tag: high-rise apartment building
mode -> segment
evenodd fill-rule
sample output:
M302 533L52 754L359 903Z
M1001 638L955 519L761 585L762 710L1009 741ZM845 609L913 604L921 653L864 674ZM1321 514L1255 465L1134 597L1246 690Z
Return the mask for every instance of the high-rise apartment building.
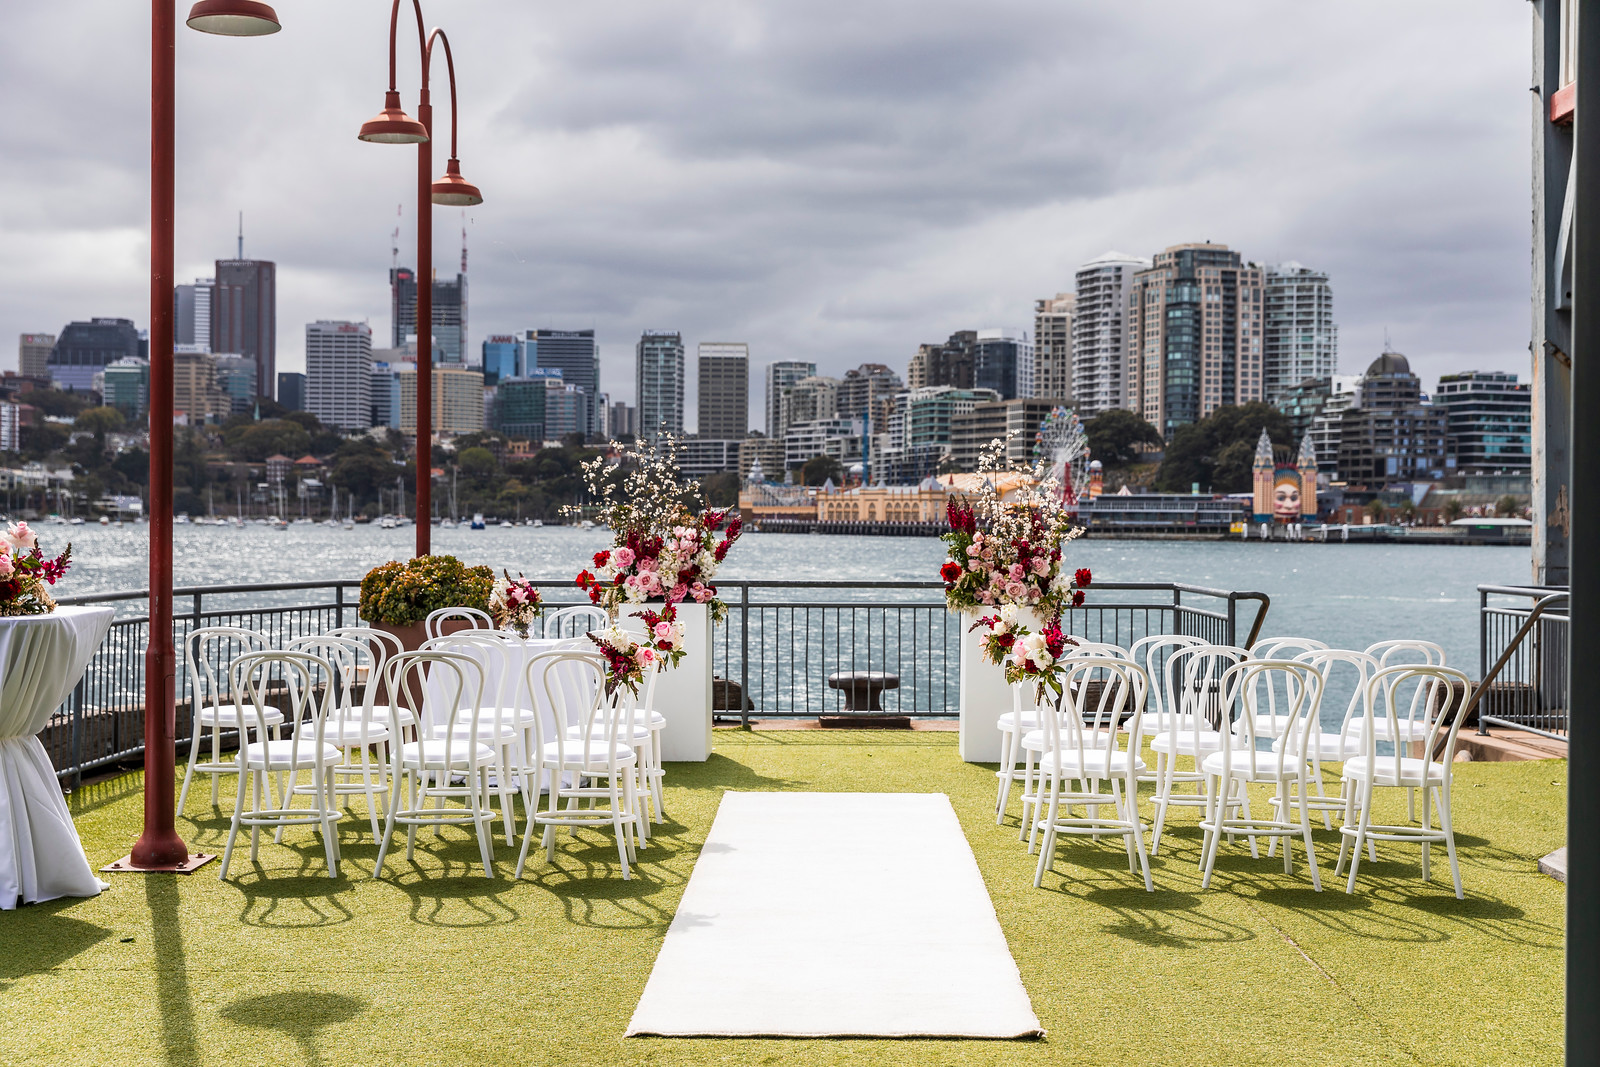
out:
M956 467L963 472L976 472L983 449L997 439L1007 440L1007 459L1013 467L1030 467L1036 462L1033 453L1037 431L1051 413L1057 401L1053 398L1017 398L1008 400L979 402L969 410L956 413L951 420L951 458Z
M481 370L436 362L432 368L433 432L440 436L451 436L482 431L484 426L483 380ZM417 369L415 363L406 363L394 368L399 394L399 430L411 436L416 436L416 397Z
M1063 399L1073 396L1072 326L1076 297L1071 293L1058 293L1054 297L1036 300L1034 319L1034 396Z
M140 418L148 408L149 396L149 365L147 361L135 358L119 360L106 366L104 373L103 403L118 410L130 421Z
M784 391L798 381L816 374L815 362L795 361L776 361L766 365L766 374L764 399L765 409L765 432L768 437L781 439L785 429L782 417L782 399Z
M799 380L786 388L780 402L780 422L784 426L786 436L789 429L798 424L838 418L838 393L841 382L833 377L813 375Z
M665 432L682 437L685 396L685 350L680 333L645 331L636 347L636 391L640 438L653 442Z
M749 432L749 362L748 345L744 343L702 342L697 345L697 436L709 439L740 440Z
M214 353L233 353L251 358L256 362L258 394L270 398L276 383L276 318L275 263L247 259L216 260L210 311L210 351Z
M978 339L977 331L956 331L943 344L922 344L909 364L906 382L908 389L913 390L938 386L950 386L960 389L973 389L974 373L973 351Z
M972 351L972 375L974 388L994 390L1004 399L1035 396L1034 347L1026 329L994 328L977 331Z
M1399 353L1385 352L1369 366L1341 417L1338 474L1344 481L1373 487L1395 482L1439 479L1455 467L1454 457L1448 454L1446 408L1424 402L1420 379L1410 371L1408 360Z
M56 335L37 333L35 334L20 334L18 354L18 374L24 377L41 378L49 377L49 368L50 356L56 341Z
M86 322L72 322L65 327L53 347L47 363L49 376L57 388L84 391L92 390L94 377L107 366L121 359L140 358L145 355L139 333L131 320L119 318L95 318Z
M203 346L194 345L173 351L174 416L193 426L215 423L227 418L232 412L232 400L217 385L215 357L201 350Z
M1515 373L1467 371L1442 376L1432 402L1446 411L1449 450L1455 457L1459 473L1521 473L1531 471L1532 401L1530 384L1518 382Z
M618 439L624 436L637 436L637 409L623 401L615 401L610 403L607 409L605 435L611 439Z
M1199 243L1172 246L1155 257L1151 268L1135 273L1129 300L1127 373L1130 407L1169 438L1180 426L1199 421L1220 406L1249 403L1263 398L1262 363L1263 271L1223 245Z
M466 274L457 274L453 280L434 278L432 285L431 330L441 362L458 365L469 363L467 341L468 319L468 290ZM418 279L411 268L397 268L390 271L392 346L398 348L417 332L416 309Z
M1274 403L1307 378L1329 378L1335 373L1337 362L1337 328L1333 321L1333 300L1328 274L1308 269L1295 261L1266 267L1264 277L1262 366L1264 399Z
M416 299L417 295L415 274L412 268L391 268L390 274L391 294L391 348L401 348L408 338L416 335Z
M209 352L212 338L211 331L211 310L215 279L198 279L192 284L174 286L174 344L203 346Z
M846 372L837 387L837 415L842 418L855 418L870 412L875 424L884 422L892 405L892 398L906 388L899 375L886 365L878 363L866 363Z
M482 367L486 386L494 386L503 380L522 377L522 345L514 335L490 335L482 342Z
M306 374L298 372L279 372L277 384L277 399L280 405L291 411L305 411L306 397Z
M593 329L575 330L531 329L524 332L522 366L525 374L530 376L535 368L557 371L565 383L576 386L583 391L585 406L584 415L579 428L586 438L597 438L602 435L599 408L600 382L600 357ZM681 428L681 398L679 424Z
M1129 362L1127 319L1130 292L1136 273L1150 268L1150 260L1111 251L1081 266L1075 275L1076 297L1072 323L1072 377L1070 394L1076 413L1087 419L1109 409L1136 407L1130 400L1127 377Z
M365 323L324 320L307 324L305 344L307 372L306 409L326 425L346 430L367 429L371 424L372 415L371 394L372 359L371 328Z
M250 414L256 405L259 394L256 381L256 362L246 357L232 354L213 355L217 387L230 399L230 414Z

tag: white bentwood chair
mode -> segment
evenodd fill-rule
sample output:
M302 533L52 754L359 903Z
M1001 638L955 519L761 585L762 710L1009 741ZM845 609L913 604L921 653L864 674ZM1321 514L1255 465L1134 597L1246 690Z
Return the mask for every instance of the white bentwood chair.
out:
M604 609L591 605L579 605L559 608L546 615L544 625L544 638L549 639L568 637L583 637L586 633L600 630L609 626L609 617Z
M1250 658L1256 660L1301 660L1304 653L1328 649L1326 642L1303 637L1281 636L1258 641L1251 649ZM1291 727L1293 717L1276 706L1276 691L1269 691L1267 707L1257 709L1256 729L1262 737L1276 738L1281 736Z
M415 740L416 715L411 709L387 699L386 692L380 700L384 668L390 658L406 650L401 638L390 632L367 626L351 625L328 630L327 636L355 639L365 644L371 661L361 681L363 705L369 708L376 721L387 724L391 714L397 714L406 739Z
M1295 661L1250 659L1233 665L1222 676L1223 699L1219 749L1205 756L1200 766L1207 779L1207 806L1200 824L1203 833L1202 888L1208 888L1222 836L1248 836L1254 856L1257 838L1283 839L1284 873L1293 873L1293 837L1302 838L1315 891L1322 890L1306 799L1308 787L1307 739L1317 726L1323 679L1315 665ZM1276 787L1278 802L1269 818L1251 814L1247 793L1249 785L1261 783ZM1257 728L1258 718L1283 715L1288 722L1279 737L1288 738L1287 744L1266 750L1258 743L1270 736ZM1233 797L1239 797L1238 813L1231 817Z
M1229 668L1248 659L1247 650L1235 646L1196 644L1179 647L1169 654L1164 677L1163 714L1167 727L1154 733L1149 745L1156 760L1154 810L1151 855L1157 854L1170 810L1175 806L1210 810L1209 779L1201 767L1205 757L1221 749L1226 716L1221 679ZM1184 756L1193 761L1193 771L1178 770L1177 761ZM1174 785L1194 784L1196 793L1175 792ZM1247 805L1247 799L1229 800L1230 806Z
M374 839L380 834L380 820L387 795L387 746L390 740L387 716L376 712L371 702L376 685L361 686L362 677L373 678L372 646L355 637L328 634L301 637L288 643L284 650L302 652L324 659L331 669L329 707L323 740L343 753L342 761L328 772L333 777L332 791L335 796L364 795ZM293 788L302 792L311 787L301 784Z
M1446 846L1456 898L1464 897L1457 858L1451 809L1454 750L1472 683L1461 670L1437 665L1402 664L1381 668L1369 679L1362 755L1346 760L1343 771L1346 803L1337 877L1349 853L1350 869L1346 890L1353 893L1364 842L1385 841L1421 844L1421 878L1430 880L1430 845L1440 842ZM1422 826L1377 824L1372 821L1373 792L1376 787L1423 790ZM1390 743L1388 753L1378 753L1378 715L1389 721L1391 736L1406 736L1407 731L1423 727L1421 757L1406 757L1403 746ZM1432 827L1432 803L1439 807L1439 828Z
M1006 714L1000 717L998 724L1003 733L1002 744L1006 744L1005 731L1012 727L1017 737L1011 744L1012 760L1019 750L1024 758L1024 766L1019 770L1012 764L1010 778L1021 783L1019 839L1028 839L1030 855L1035 847L1037 825L1036 812L1040 794L1035 787L1035 763L1045 744L1042 719L1048 710L1039 704L1037 684L1019 683L1012 687L1014 708L1020 703L1023 710L1020 719L1013 713L1008 721ZM1128 661L1129 652L1116 645L1079 638L1068 638L1071 642L1062 659L1074 659L1099 657ZM1068 714L1057 710L1056 715Z
M473 629L494 630L493 618L485 611L469 607L446 607L432 611L424 620L424 630L427 638L437 638L444 635L444 624L453 621L466 621L471 623Z
M1431 666L1446 666L1446 656L1442 647L1436 643L1420 639L1400 638L1380 641L1368 646L1366 653L1377 658L1379 667L1383 668L1408 664ZM1393 725L1387 716L1375 717L1374 722L1378 741L1397 741L1403 744L1416 744L1422 740L1429 728L1429 713L1425 710L1423 715L1415 720L1409 716L1398 717ZM1415 822L1415 790L1407 790L1407 818ZM1363 718L1356 720L1355 729L1359 733L1367 728L1367 721ZM1390 734L1393 727L1400 731L1399 735Z
M340 750L323 742L334 671L325 659L297 651L262 651L237 657L230 668L230 691L243 702L238 706L242 717L260 740L240 744L235 764L238 777L237 795L219 877L226 880L239 829L248 825L251 832L251 862L257 861L260 828L271 827L280 834L288 826L313 825L320 829L330 877L338 877L339 846L335 823L342 817L335 804L331 769L340 762ZM272 682L281 682L282 688L271 694L285 701L293 736L286 740L266 740L270 713L278 710L268 703ZM274 790L271 804L267 798L273 774L288 785L286 789ZM309 807L295 808L294 798L308 796ZM302 773L312 776L309 788L299 789ZM320 681L322 696L316 693Z
M276 740L284 717L275 708L267 707L257 716L242 716L242 695L229 688L230 673L228 663L235 655L269 650L270 643L264 635L244 628L227 626L195 628L185 639L184 649L187 671L192 688L191 746L177 807L178 815L183 813L193 776L198 771L211 777L211 802L214 809L219 803L219 775L237 773L237 760L221 758L221 734L225 731L241 731L239 742L242 747L248 739L244 735L259 722ZM208 762L199 758L204 735L208 731L210 735L211 758Z
M1123 837L1131 873L1142 873L1146 891L1153 890L1138 807L1137 776L1144 766L1133 743L1139 737L1148 681L1142 668L1124 659L1093 656L1062 660L1063 714L1042 716L1042 750L1039 760L1039 809L1034 827L1044 832L1033 885L1041 888L1045 873L1053 868L1056 841L1059 834ZM1073 815L1074 806L1086 809L1083 816Z
M546 862L554 862L556 827L607 829L614 835L624 881L631 878L630 862L635 859L638 827L636 753L619 735L627 718L603 714L605 661L599 650L553 650L531 657L525 667L525 682L531 695L540 686L555 710L558 726L548 737L541 717L535 727L539 775L548 785L544 806L533 812L527 822L515 876L520 878L536 828L541 828Z
M418 826L471 825L476 835L485 877L493 879L493 822L495 814L489 798L489 774L495 765L495 750L478 739L478 717L471 712L482 703L483 671L478 661L469 655L435 649L400 653L387 661L383 681L387 693L410 693L435 703L445 718L437 736L422 736L416 741L391 743L390 779L391 793L373 878L381 877L396 824L406 825L406 858L412 860ZM398 739L401 727L394 708L390 709L390 732ZM464 789L451 785L455 775L464 778ZM451 799L461 801L459 807L448 804Z

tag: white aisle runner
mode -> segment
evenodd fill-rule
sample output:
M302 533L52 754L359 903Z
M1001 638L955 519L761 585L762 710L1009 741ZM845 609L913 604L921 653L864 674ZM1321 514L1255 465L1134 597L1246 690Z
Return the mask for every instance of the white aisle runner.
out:
M628 1036L830 1036L1024 1038L1042 1034L969 846L944 794L726 793L629 1027Z

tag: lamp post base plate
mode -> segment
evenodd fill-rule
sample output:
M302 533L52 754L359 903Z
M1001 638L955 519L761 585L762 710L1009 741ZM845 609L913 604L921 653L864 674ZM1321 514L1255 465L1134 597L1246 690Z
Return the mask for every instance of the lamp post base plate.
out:
M207 863L217 858L217 854L196 853L188 855L181 863L144 867L135 865L130 856L126 856L100 869L101 873L171 873L190 874Z

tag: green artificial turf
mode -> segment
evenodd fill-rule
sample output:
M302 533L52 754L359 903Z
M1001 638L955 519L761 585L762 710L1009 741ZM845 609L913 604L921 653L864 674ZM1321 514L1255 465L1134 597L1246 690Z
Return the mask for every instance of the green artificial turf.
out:
M1119 842L1066 841L1043 891L1031 888L1033 862L1016 839L1015 810L1005 829L993 825L993 769L960 763L953 733L719 732L710 762L669 768L669 821L642 854L637 879L621 881L609 839L586 831L565 839L556 866L534 865L519 883L509 879L515 853L499 844L500 880L478 876L476 845L459 829L390 866L382 883L369 879L375 849L363 818L344 822L344 877L329 881L314 834L293 830L283 847L264 843L258 870L242 852L226 885L213 864L192 877L113 875L109 893L0 913L0 1064L818 1064L1555 1064L1560 1061L1563 887L1536 872L1536 859L1564 842L1565 763L1457 764L1457 823L1467 901L1454 900L1442 849L1435 852L1434 883L1419 882L1415 849L1383 848L1352 898L1330 876L1337 835L1318 830L1328 892L1313 894L1303 864L1286 877L1279 862L1225 847L1211 890L1200 891L1193 810L1181 811L1153 866L1154 895L1128 873ZM958 811L1047 1038L1038 1042L632 1039L621 1037L724 790L944 791ZM78 828L97 867L125 853L141 826L140 776L130 775L82 789L71 798ZM180 827L193 847L219 850L228 823L199 788ZM887 910L895 901L859 900L851 906Z

